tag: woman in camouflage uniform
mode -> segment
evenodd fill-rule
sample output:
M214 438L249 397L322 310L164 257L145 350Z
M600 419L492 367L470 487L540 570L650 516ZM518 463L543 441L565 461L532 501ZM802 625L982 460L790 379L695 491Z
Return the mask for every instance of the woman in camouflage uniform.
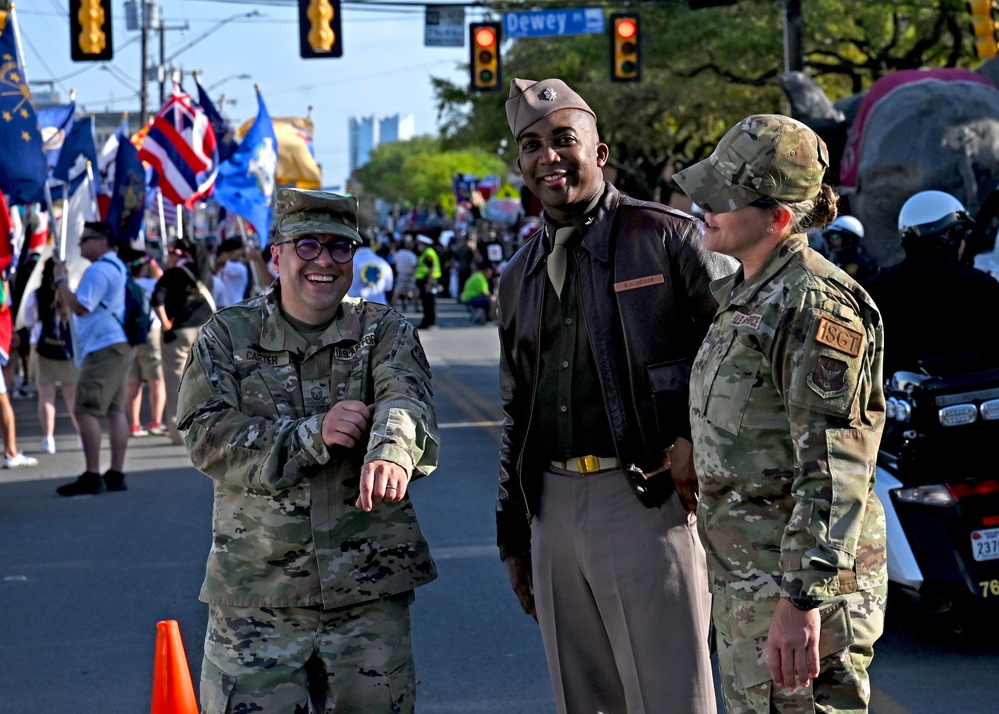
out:
M711 575L722 690L728 714L744 712L866 711L871 691L866 671L882 629L886 589L884 512L873 491L875 461L884 422L882 371L883 331L878 308L855 280L808 247L805 230L824 226L835 218L837 197L822 181L829 162L825 143L804 124L777 114L747 117L728 132L710 157L677 175L679 186L704 210L704 241L707 248L740 259L741 270L711 285L720 306L694 364L691 380L691 422L700 495L698 521Z

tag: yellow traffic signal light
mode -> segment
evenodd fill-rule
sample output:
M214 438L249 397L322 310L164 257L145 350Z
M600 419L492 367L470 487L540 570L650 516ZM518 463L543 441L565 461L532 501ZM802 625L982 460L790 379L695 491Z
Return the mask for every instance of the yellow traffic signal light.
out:
M107 61L112 59L113 53L111 11L111 0L70 0L71 57L73 61Z
M300 57L305 58L325 58L342 56L341 20L341 0L299 0Z
M971 29L975 44L976 54L981 59L988 59L999 53L999 43L997 43L996 21L995 20L996 4L995 0L968 0L967 4L971 17Z
M617 82L631 82L640 80L640 55L639 51L640 39L639 16L629 14L613 14L610 16L612 33L611 80Z
M470 23L471 49L471 90L476 91L494 91L500 89L500 52L501 26L499 22Z

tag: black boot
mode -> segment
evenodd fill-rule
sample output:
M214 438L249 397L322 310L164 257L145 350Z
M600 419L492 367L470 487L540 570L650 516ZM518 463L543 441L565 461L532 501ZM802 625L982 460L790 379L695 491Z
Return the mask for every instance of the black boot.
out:
M62 496L93 495L99 494L105 490L104 482L100 474L87 471L72 483L66 484L57 488L57 493Z
M119 471L112 469L110 469L103 474L103 481L108 491L123 491L127 490L127 486L125 482L125 474Z

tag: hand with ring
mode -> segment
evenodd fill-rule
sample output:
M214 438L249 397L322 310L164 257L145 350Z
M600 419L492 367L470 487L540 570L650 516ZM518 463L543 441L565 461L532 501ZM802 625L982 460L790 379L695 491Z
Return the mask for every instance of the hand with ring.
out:
M404 468L392 462L381 460L377 460L365 464L362 468L360 483L360 493L355 505L365 511L371 511L373 507L382 503L391 504L400 502L405 497L410 476Z

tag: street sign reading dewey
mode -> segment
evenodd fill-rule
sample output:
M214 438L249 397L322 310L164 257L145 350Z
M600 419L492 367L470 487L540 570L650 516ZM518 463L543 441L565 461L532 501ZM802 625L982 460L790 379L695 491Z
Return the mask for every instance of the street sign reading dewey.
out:
M465 21L464 8L459 6L437 5L428 5L426 9L425 22L425 46L432 47L463 47L465 35Z
M560 10L513 12L503 13L503 31L506 38L525 38L581 34L598 34L604 32L604 12L602 8L565 8Z

